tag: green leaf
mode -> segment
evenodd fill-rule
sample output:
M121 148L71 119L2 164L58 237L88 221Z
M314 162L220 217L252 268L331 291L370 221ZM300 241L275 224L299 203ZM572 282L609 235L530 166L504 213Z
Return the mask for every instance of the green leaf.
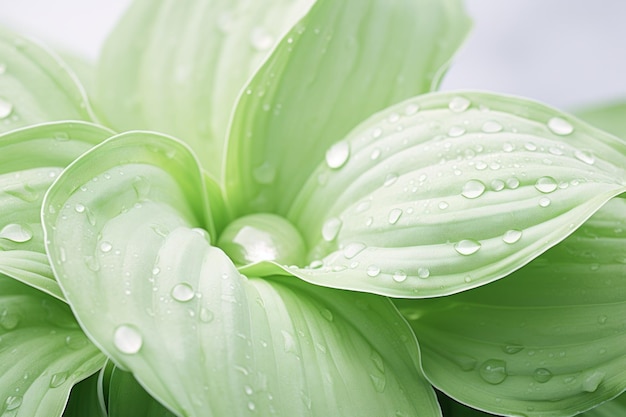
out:
M226 164L226 191L233 211L239 214L254 212L275 212L284 214L307 178L324 156L326 148L344 137L352 128L375 112L409 97L430 91L437 83L448 62L468 31L469 21L458 0L396 0L388 2L368 0L318 0L306 17L301 20L283 40L248 85L237 106L231 126ZM340 165L344 148L340 142L332 163Z
M626 388L626 325L626 231L625 227L626 199L616 198L608 203L571 236L529 264L502 280L480 288L446 297L427 300L397 300L397 305L413 327L423 349L425 374L434 385L452 397L473 407L499 414L534 416L566 416L589 409L622 393Z
M110 385L110 393L108 405L109 417L174 417L174 415L149 395L134 378L131 373L122 371L118 368L114 368Z
M487 93L463 92L459 93L436 93L415 98L374 116L352 132L343 143L349 150L349 157L339 169L321 163L302 189L288 217L306 238L309 249L309 268L290 272L317 284L400 297L429 297L455 293L496 280L516 270L565 238L612 197L626 191L626 143L567 115L532 101Z
M204 168L217 178L221 177L223 153L229 119L238 94L248 79L267 56L277 41L309 7L313 0L268 0L263 2L242 0L192 1L160 0L140 0L134 2L104 47L97 75L97 104L110 124L120 130L141 129L155 130L183 138L194 150L200 159Z
M622 102L597 107L584 109L575 113L581 118L589 123L601 128L613 134L626 140L626 102Z
M61 415L73 385L95 372L103 365L105 358L89 341L80 329L70 310L66 304L0 273L0 410L8 416L27 417L38 415L55 416Z
M97 373L78 383L72 388L68 402L63 413L62 417L108 417L106 410L102 408L99 402L99 387L98 383L99 377L99 373Z
M63 172L48 193L44 205L44 223L52 265L67 298L88 335L122 368L130 371L147 392L178 415L258 415L329 416L340 410L347 415L370 416L440 416L433 390L421 375L418 347L411 331L393 306L386 298L315 287L293 278L264 280L242 276L221 250L211 246L194 204L205 188L186 172L192 164L189 160L176 166L163 159L157 159L139 145L147 141L165 149L179 144L155 135L138 133L116 136L85 154ZM141 177L152 185L149 191L138 192L133 178ZM73 208L81 203L92 212L95 223ZM184 189L194 184L196 193Z
M45 251L40 216L41 203L45 192L61 171L66 166L82 153L112 134L108 129L84 122L53 122L31 127L19 129L0 135L0 273L13 277L60 299L62 295L50 269Z
M0 28L0 109L0 133L43 122L65 120L95 120L84 91L77 79L65 64L49 50L34 42L18 36L4 28Z

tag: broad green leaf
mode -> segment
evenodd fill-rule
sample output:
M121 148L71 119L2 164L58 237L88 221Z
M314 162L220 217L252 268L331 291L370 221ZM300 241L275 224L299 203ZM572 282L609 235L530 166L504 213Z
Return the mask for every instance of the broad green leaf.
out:
M397 305L413 327L423 350L425 374L434 385L452 397L473 407L499 414L534 416L567 416L589 409L622 393L626 388L626 269L626 199L617 198L610 201L571 236L510 276L486 286L446 297L427 300L397 300Z
M97 373L78 383L72 388L68 402L63 413L62 417L108 417L107 411L100 406L99 399L99 387L98 385L99 373Z
M86 332L119 366L131 372L147 392L178 415L229 416L249 415L328 416L340 411L346 415L371 416L440 416L433 391L421 374L418 347L411 331L393 306L386 298L315 287L292 277L265 279L243 277L220 249L211 246L194 204L205 189L191 178L182 181L183 172L192 162L171 167L167 160L156 160L139 145L140 141L167 148L178 144L170 140L141 133L116 136L90 151L68 167L51 188L44 203L44 223L52 265L69 302ZM78 203L89 209L95 221L74 209ZM197 196L183 189L191 184L197 188ZM137 177L143 178L140 188L134 184ZM151 190L143 190L147 181Z
M149 395L134 378L131 373L115 368L112 374L108 407L109 412L108 417L174 417L174 415Z
M81 154L113 133L107 129L84 122L53 122L20 129L0 135L0 273L13 277L58 298L62 299L62 295L50 269L44 247L40 216L40 209L44 194L61 170Z
M205 1L201 0L139 0L134 2L104 47L97 75L97 105L110 124L119 130L150 129L174 135L186 141L198 155L204 168L217 178L221 178L222 162L228 124L237 96L245 83L266 57L283 34L306 12L313 0L270 0L266 1L226 0Z
M66 304L9 277L0 274L0 410L5 416L26 417L43 415L48 416L61 416L72 386L95 372L103 365L105 358L89 341L80 329L69 308Z
M626 102L617 103L593 108L584 109L576 113L580 118L617 136L626 139Z
M590 126L572 117L532 101L487 93L462 92L429 94L410 100L376 115L354 130L343 142L330 148L329 154L342 153L344 160L340 168L322 163L302 189L288 216L305 237L309 248L309 268L292 272L316 284L371 292L400 297L429 297L455 293L499 279L524 265L566 237L612 197L626 191L626 142Z
M48 49L34 42L16 35L4 28L0 28L0 133L26 126L49 121L70 120L95 120L84 91L77 79L68 67Z
M452 55L468 32L469 22L458 0L401 0L385 1L363 0L318 0L306 17L301 20L283 40L248 85L237 105L230 132L226 165L226 191L233 211L239 214L253 212L276 212L284 214L307 178L324 156L327 147L343 138L352 128L375 112L409 97L430 91L435 86ZM343 146L339 144L335 155L330 157L331 164L341 164Z

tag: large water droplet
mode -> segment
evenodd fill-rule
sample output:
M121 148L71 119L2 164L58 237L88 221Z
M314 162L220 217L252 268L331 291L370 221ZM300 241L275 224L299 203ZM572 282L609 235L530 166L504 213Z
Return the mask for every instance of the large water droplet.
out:
M554 133L558 135L567 135L571 134L574 130L573 126L567 121L559 117L553 117L548 121L547 125L550 130Z
M471 255L477 252L481 247L480 242L473 240L469 239L465 239L458 242L454 245L454 249L460 254L466 256Z
M471 199L477 198L483 194L486 188L485 186L481 181L473 179L468 181L462 188L462 196Z
M585 377L582 383L582 389L587 392L595 392L604 378L606 374L600 371L594 371Z
M486 382L494 385L502 383L506 379L507 375L506 368L506 362L496 359L489 359L483 363L480 367L479 372L482 379Z
M362 243L356 242L352 242L345 246L343 250L344 257L348 259L352 259L366 248L366 245Z
M398 271L395 271L392 277L393 280L398 283L406 281L407 277L407 273L405 271L401 270L396 270Z
M11 241L17 243L23 243L28 241L32 239L33 233L28 226L24 225L14 224L8 224L0 230L0 237Z
M388 222L391 224L396 224L400 218L402 216L403 212L402 210L398 208L394 208L389 212L388 217Z
M3 309L0 315L0 325L6 330L11 330L17 327L20 321L19 315L14 313L7 309Z
M350 153L350 144L346 141L340 141L330 147L326 153L325 160L328 166L333 169L337 169L343 166L347 161L349 157Z
M342 225L342 221L339 219L334 217L325 221L322 227L322 236L324 240L329 242L334 240L337 236Z
M496 133L502 131L503 127L500 123L496 122L497 121L487 120L482 126L482 131L486 133Z
M187 283L179 283L172 288L171 293L172 298L180 302L186 302L191 300L194 296L194 291L191 285Z
M15 396L8 396L5 402L5 411L10 411L14 410L18 408L22 405L23 400L22 396L17 395Z
M589 165L593 165L595 163L595 159L593 155L589 152L584 151L580 150L576 150L574 154L575 157L579 160Z
M273 45L274 41L273 37L264 27L258 27L253 29L250 35L250 40L252 47L259 51L264 51L269 49Z
M548 381L552 378L553 375L551 371L545 368L538 368L534 370L533 375L533 379L538 382L540 383L544 383Z
M366 272L368 276L373 277L375 277L379 275L381 271L380 267L379 267L376 265L369 265L367 268Z
M520 230L516 229L512 229L505 232L502 238L503 241L508 244L513 244L517 242L521 239L523 232Z
M60 372L52 375L51 379L49 384L50 388L56 388L60 386L67 380L68 374L67 372Z
M448 107L451 111L456 112L464 112L470 106L471 102L467 99L463 97L458 96L456 97L455 97L449 102Z
M13 109L13 104L8 101L0 97L0 119L4 119L6 118L12 113Z
M140 351L143 344L143 340L141 335L135 327L131 325L121 325L116 328L114 334L113 343L119 351L125 354L134 354Z
M556 190L558 186L557 181L553 178L549 176L545 176L538 179L535 184L535 188L539 191L543 193L550 193Z
M426 278L430 277L430 271L428 268L424 267L419 267L417 271L417 276L422 279L426 279Z

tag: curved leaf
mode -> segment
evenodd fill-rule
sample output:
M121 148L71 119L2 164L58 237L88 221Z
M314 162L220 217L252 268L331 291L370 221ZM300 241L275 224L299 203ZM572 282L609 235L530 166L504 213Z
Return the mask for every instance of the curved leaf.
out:
M120 366L129 370L151 395L179 415L240 416L254 413L293 416L329 416L340 410L347 415L440 416L433 391L421 374L418 348L410 329L389 301L381 297L317 288L292 278L265 280L243 277L220 249L211 246L197 216L194 202L203 191L203 184L196 184L197 196L182 189L194 181L181 181L181 167L169 167L164 160L154 160L137 145L140 139L170 147L166 140L141 134L115 137L88 152L67 168L50 190L44 203L44 223L52 265L68 300L89 336ZM149 180L152 192L137 197L132 179L136 175ZM78 203L91 210L95 223L74 209ZM117 162L122 157L131 159L134 163ZM109 183L103 178L110 172Z
M321 164L303 188L288 217L308 240L310 267L294 273L313 283L401 297L429 297L454 293L485 284L511 273L566 237L612 197L626 191L626 143L567 115L532 101L486 93L465 92L461 93L436 93L415 98L374 116L352 132L344 142L350 155L340 169Z
M131 373L122 371L118 368L114 368L111 379L108 407L109 412L108 417L174 417L174 415L149 395L133 377Z
M309 7L313 0L273 0L267 1L223 0L211 1L141 0L134 2L104 47L97 75L97 102L110 124L121 130L140 129L156 130L183 138L198 155L204 168L217 178L221 176L222 160L228 122L237 96L247 80L266 57L279 38Z
M110 130L84 122L54 122L16 130L0 135L0 273L13 277L62 300L61 293L50 269L43 242L43 231L41 227L40 211L43 198L45 192L63 168L88 149L111 135Z
M7 415L18 417L28 417L38 415L61 416L73 385L95 372L103 365L105 358L88 340L81 330L66 304L9 277L0 274L0 410Z
M108 417L106 410L101 408L99 401L99 384L98 386L99 373L97 373L78 383L72 388L68 402L63 413L62 417Z
M581 118L589 123L601 128L613 134L626 140L626 102L622 102L593 108L584 109L575 113Z
M502 280L480 288L447 297L428 300L397 300L397 305L410 322L423 348L425 373L431 382L452 397L471 406L498 414L536 416L568 416L591 408L618 395L626 389L626 275L626 200L618 197L608 203L571 236L529 264Z
M284 214L307 178L324 156L327 147L343 138L352 128L375 112L409 97L430 91L438 81L450 58L468 31L469 22L458 0L403 0L385 1L363 0L318 0L311 10L282 41L248 85L237 106L231 126L226 164L226 190L233 211L239 214L253 212L276 212ZM332 163L340 163L343 147L339 147Z
M18 36L4 28L0 28L0 77L0 133L43 122L65 120L95 120L84 91L77 79L65 64L49 50L34 42Z

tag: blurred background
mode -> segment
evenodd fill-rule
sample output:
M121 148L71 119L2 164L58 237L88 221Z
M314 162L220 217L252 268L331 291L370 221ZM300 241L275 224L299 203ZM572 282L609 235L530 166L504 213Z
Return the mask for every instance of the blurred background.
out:
M593 2L585 0L466 0L467 9L474 21L473 30L460 52L455 58L441 88L446 90L463 88L487 90L529 97L563 109L576 109L590 105L626 99L626 1L608 0ZM77 54L93 61L97 58L99 47L131 0L0 0L0 23L40 39L54 48Z

